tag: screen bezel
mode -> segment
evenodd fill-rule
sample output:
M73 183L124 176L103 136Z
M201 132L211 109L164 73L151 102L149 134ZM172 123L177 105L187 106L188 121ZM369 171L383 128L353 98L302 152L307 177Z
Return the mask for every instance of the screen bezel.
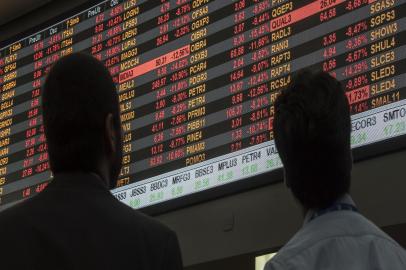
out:
M226 184L173 199L142 208L137 210L146 214L154 216L209 201L218 199L265 186L270 184L281 183L283 180L283 169L276 169L276 170L231 182ZM402 135L353 149L353 159L355 163L358 162L387 154L401 151L406 149L406 135ZM25 30L9 38L2 40L0 36L0 48L5 47L24 38L60 22L78 13L104 1L101 0L92 0L79 5L36 25ZM29 16L37 12L41 9L52 9L53 1L24 15L2 25L0 27L6 27L18 20L24 20L23 16Z

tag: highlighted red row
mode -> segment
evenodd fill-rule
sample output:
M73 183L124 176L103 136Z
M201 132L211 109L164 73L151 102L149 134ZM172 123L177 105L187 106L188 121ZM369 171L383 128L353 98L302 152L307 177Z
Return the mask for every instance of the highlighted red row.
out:
M122 83L149 72L162 66L169 64L182 58L186 57L190 55L190 45L185 46L171 52L149 61L140 65L136 66L133 68L125 71L119 74L119 83Z
M369 99L370 95L370 85L366 85L366 86L352 90L353 91L346 92L346 95L348 99L350 105Z
M339 0L331 1L331 4L326 4L326 0L317 0L303 7L296 10L290 12L280 17L274 19L270 21L271 31L275 31L295 23L320 12L331 8L345 2L345 0Z

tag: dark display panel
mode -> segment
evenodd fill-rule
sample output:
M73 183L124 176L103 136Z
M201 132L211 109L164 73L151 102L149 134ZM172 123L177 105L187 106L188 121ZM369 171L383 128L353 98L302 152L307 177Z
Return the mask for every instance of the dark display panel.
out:
M74 13L40 31L8 44L0 51L0 209L41 192L51 179L47 150L42 124L40 104L41 88L50 66L62 56L81 51L91 53L108 67L116 83L119 95L124 145L123 168L113 193L118 199L135 208L142 208L200 192L234 182L251 181L252 177L281 168L281 163L273 143L272 121L274 100L296 72L305 67L329 72L344 84L350 104L353 124L352 142L353 148L360 148L406 134L406 61L406 1L336 0L311 0L295 1L273 0L249 0L229 1L219 0L127 1L114 0L102 2Z

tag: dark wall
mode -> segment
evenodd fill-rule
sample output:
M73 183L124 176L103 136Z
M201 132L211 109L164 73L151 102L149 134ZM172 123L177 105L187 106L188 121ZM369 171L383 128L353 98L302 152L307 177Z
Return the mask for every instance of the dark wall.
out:
M63 1L53 0L53 1L45 5L40 8L28 13L21 17L15 19L5 24L0 25L0 42L6 40L31 28L41 24L71 9L89 1L84 0L75 0ZM13 0L6 0L9 1Z
M201 264L205 262L214 261L246 254L253 254L269 250L274 250L283 245L301 225L302 219L302 213L283 184L279 183L216 200L171 212L157 217L160 220L175 230L178 234L186 266ZM355 164L354 168L352 194L360 209L366 216L382 227L406 223L406 188L405 171L406 151L379 157ZM8 24L0 26L0 40L6 39L33 26L41 23L69 9L87 1L81 0L70 0L68 1L56 1ZM401 229L394 232L397 237L405 239L405 231ZM225 269L219 261L217 269ZM196 265L197 269L205 269Z

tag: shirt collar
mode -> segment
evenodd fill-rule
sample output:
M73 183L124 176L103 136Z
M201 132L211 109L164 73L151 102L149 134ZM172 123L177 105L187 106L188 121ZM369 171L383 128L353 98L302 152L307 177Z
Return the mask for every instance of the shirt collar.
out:
M352 198L347 192L346 194L345 194L334 203L341 203L348 204L354 206L356 206L355 203ZM317 210L315 209L311 209L309 210L308 210L305 216L303 225L305 225L310 222L312 217Z

